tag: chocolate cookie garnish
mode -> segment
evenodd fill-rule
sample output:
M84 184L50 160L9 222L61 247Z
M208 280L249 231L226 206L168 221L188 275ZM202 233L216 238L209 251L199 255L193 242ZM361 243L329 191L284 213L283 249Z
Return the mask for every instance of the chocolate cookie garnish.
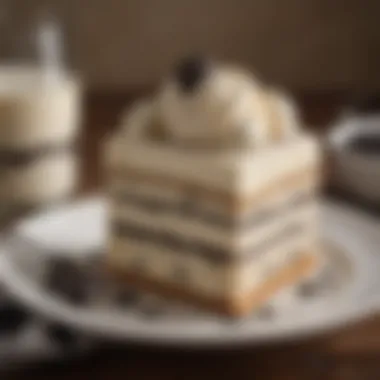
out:
M176 70L175 75L177 81L184 92L191 92L195 90L202 81L207 75L209 70L210 65L209 61L201 57L190 57L192 58L187 58L180 62Z

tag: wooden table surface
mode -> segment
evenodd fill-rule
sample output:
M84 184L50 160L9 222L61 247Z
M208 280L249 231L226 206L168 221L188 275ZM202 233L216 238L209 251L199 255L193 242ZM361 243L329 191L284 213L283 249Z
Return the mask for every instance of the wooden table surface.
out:
M6 374L0 374L2 380L30 379L33 375L37 379L69 379L73 380L98 379L116 380L128 378L135 380L155 378L161 379L213 379L218 377L236 379L303 379L349 380L354 379L363 380L380 380L380 316L375 316L353 326L343 326L339 331L331 332L322 336L304 341L264 347L247 347L231 350L198 350L186 351L178 349L168 349L137 346L132 344L121 346L110 344L83 358L56 363L40 364L31 368L16 369ZM115 123L122 107L130 100L126 97L119 95L98 96L89 97L86 103L87 114L85 120L83 154L83 176L82 191L88 192L98 188L101 181L99 166L101 141ZM305 119L311 124L323 127L335 113L340 102L324 96L312 98L302 99Z

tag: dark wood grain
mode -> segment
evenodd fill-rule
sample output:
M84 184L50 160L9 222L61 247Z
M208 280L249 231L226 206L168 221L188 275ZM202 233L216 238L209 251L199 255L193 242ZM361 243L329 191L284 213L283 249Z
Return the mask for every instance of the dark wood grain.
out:
M33 377L37 379L92 380L103 379L116 380L129 378L134 380L145 379L218 379L290 379L294 380L317 379L333 380L368 379L380 380L380 315L355 325L342 327L337 331L304 341L297 341L263 347L248 346L237 349L211 350L187 350L144 347L131 344L127 345L106 344L95 352L79 359L39 365L32 368L18 369L0 376L4 380L29 379ZM90 192L98 189L101 183L100 150L105 137L112 130L123 107L131 103L132 97L123 95L98 95L89 96L86 102L87 111L84 128L83 149L83 181L80 192ZM336 97L301 97L300 102L303 108L305 120L317 128L325 128L328 122L337 112L341 103Z

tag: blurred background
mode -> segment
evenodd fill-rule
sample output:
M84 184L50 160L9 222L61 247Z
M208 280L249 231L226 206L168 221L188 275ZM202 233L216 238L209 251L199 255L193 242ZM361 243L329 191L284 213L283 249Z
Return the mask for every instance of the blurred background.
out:
M67 26L69 53L73 63L84 75L91 89L132 91L148 87L155 83L175 60L192 51L203 51L221 58L236 60L253 68L264 77L300 92L337 92L359 90L376 90L380 88L380 76L378 68L380 62L378 16L380 9L378 2L371 0L362 1L294 0L283 2L272 0L248 1L209 0L205 2L200 0L186 1L164 0L157 2L146 0L109 1L91 0L73 1L40 2L42 7L51 4L50 8L62 17L63 23ZM21 14L26 16L39 6L40 1L27 2L18 0L10 2Z
M201 0L186 1L164 0L155 3L148 0L116 0L105 2L100 0L32 1L13 0L2 2L3 22L6 23L6 13L11 14L9 32L16 36L18 32L17 28L32 20L32 15L44 10L52 11L59 17L67 32L67 48L73 66L82 72L91 90L127 91L131 92L152 86L178 58L193 51L203 51L221 58L236 60L253 68L265 78L284 85L295 91L304 93L327 92L374 91L380 89L379 59L379 45L380 35L378 25L379 3L372 0L357 1L295 0L280 2L273 0L259 0L255 1Z
M378 115L378 100L380 92L380 2L375 0L234 0L49 0L9 0L0 2L0 59L28 55L29 29L42 14L54 15L64 34L64 63L81 77L83 88L82 148L80 152L82 168L80 192L96 192L101 184L100 151L103 138L114 129L121 111L135 99L153 88L178 59L189 53L200 52L246 65L267 81L288 89L298 101L305 122L324 137L329 129L337 124L347 107L360 108L363 98L370 113ZM212 350L200 353L144 349L132 345L126 347L108 343L100 350L79 359L39 363L34 369L37 378L64 379L119 379L128 374L136 379L158 376L173 378L214 378L221 376L252 378L252 374L259 374L260 378L325 379L379 379L380 319L376 316L369 321L306 342L260 348L255 347L219 352ZM352 191L350 195L342 193L340 188L338 196L368 211L379 210L379 197L365 197L366 190ZM31 368L30 364L5 369L1 379L26 379ZM331 164L339 153L333 151L328 154L326 188L333 193L331 185L339 176ZM61 343L71 339L67 332L59 330L57 336ZM5 320L21 318L19 313Z

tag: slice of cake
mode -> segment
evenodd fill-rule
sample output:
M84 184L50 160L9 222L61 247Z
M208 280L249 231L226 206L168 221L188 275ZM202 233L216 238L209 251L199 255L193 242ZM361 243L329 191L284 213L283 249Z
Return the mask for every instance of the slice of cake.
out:
M316 267L319 251L316 196L318 187L320 167L320 155L317 142L300 129L296 111L290 100L275 90L267 88L245 72L234 68L200 60L188 60L180 65L154 98L137 104L123 119L123 125L107 144L106 158L107 187L110 221L108 260L111 271L130 283L147 290L233 316L243 315L260 306L280 290L299 281Z

